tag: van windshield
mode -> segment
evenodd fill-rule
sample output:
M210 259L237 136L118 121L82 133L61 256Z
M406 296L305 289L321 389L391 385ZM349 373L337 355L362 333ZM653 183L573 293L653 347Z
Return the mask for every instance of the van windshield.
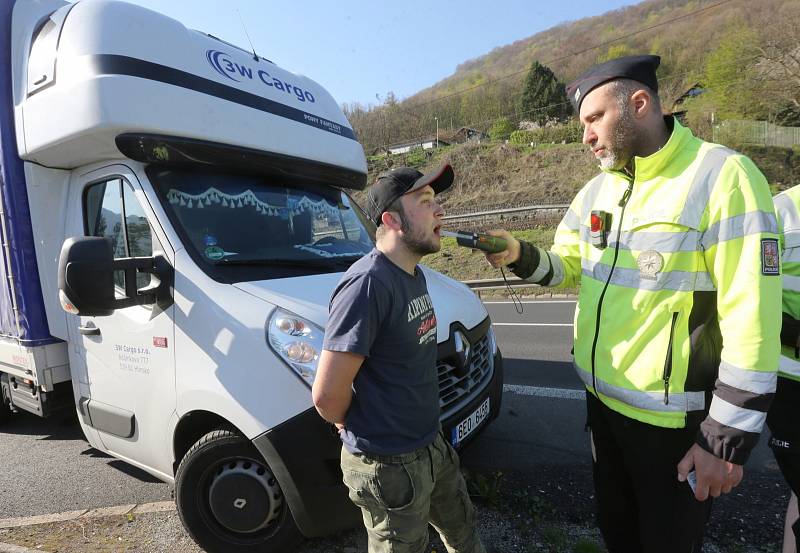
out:
M367 219L351 199L339 189L318 185L305 185L269 177L214 174L151 167L147 174L158 191L164 207L192 256L204 270L219 280L231 281L282 277L303 274L342 271L373 248L374 231Z

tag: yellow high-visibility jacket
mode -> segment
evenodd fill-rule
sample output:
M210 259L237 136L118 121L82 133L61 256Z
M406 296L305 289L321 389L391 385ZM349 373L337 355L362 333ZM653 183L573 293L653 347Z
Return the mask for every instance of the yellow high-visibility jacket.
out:
M784 315L796 321L800 321L800 184L776 196L774 201L780 233L782 252L782 263L783 285L782 308ZM778 372L780 377L800 381L800 352L796 346L783 344ZM783 325L788 325L786 320Z
M657 153L633 160L634 176L605 169L578 193L556 231L554 244L548 253L523 242L521 259L512 267L517 275L547 286L580 287L574 327L574 366L587 388L612 409L638 421L669 428L684 428L689 415L701 421L696 443L728 462L743 463L756 443L775 389L780 346L781 277L779 273L778 228L771 195L764 177L748 158L724 147L702 141L672 118L666 119L673 129L668 141ZM609 228L605 248L596 227L605 218Z

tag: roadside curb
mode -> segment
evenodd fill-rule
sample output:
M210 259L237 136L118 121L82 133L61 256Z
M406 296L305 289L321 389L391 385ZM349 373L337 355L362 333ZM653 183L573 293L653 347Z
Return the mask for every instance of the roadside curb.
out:
M74 520L80 518L93 518L111 516L118 516L130 514L138 514L173 511L176 509L174 501L164 501L142 504L132 504L91 509L87 509L33 516L0 519L0 529L5 529ZM0 553L20 553L33 550L23 548L6 550L5 547L19 547L0 543Z
M32 549L12 544L0 542L0 553L42 553L42 550Z

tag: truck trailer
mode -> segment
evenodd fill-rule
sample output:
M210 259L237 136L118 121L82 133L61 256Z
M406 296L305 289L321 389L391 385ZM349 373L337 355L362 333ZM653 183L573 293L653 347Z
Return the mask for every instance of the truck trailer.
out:
M86 439L94 447L174 485L178 513L191 536L207 551L289 552L304 537L321 536L359 523L360 517L340 479L338 435L314 410L310 393L321 348L330 295L344 270L374 247L374 226L350 195L368 184L364 150L336 101L314 80L285 70L269 60L145 8L118 1L0 0L0 422L23 410L43 416L73 408ZM475 438L500 411L503 361L485 307L465 285L423 267L437 317L438 370L442 429L457 449Z

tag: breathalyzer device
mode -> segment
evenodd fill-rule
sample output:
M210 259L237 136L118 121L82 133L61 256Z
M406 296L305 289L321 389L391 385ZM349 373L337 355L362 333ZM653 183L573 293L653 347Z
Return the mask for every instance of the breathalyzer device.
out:
M504 251L507 247L507 242L502 238L485 234L462 231L453 232L442 230L440 234L444 236L456 238L458 245L475 249L479 249L489 253L498 253Z

